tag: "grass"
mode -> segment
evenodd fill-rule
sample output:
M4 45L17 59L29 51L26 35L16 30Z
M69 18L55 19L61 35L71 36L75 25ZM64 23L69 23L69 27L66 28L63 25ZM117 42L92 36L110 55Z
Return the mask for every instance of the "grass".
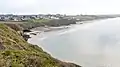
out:
M31 51L17 50L16 51L12 50L5 50L7 51L2 51L0 52L1 56L0 54L0 60L3 59L1 60L5 62L4 63L0 64L1 65L3 64L5 67L9 66L16 67L32 67L30 66L35 67L44 67L51 66L49 67L57 66L53 60L54 59L49 58L51 57L43 53ZM8 61L10 62L7 62L7 66L6 64L6 61ZM0 66L1 67L3 66L1 66Z
M47 53L42 50L41 48L36 45L33 45L28 43L14 30L3 24L0 24L0 67L67 67L65 66L70 64L66 63L64 63L58 60L57 60ZM68 67L72 67L74 66L66 66Z
M5 48L4 50L0 50L0 62L3 62L1 63L0 63L0 67L11 67L9 66L14 67L46 67L50 66L51 67L56 66L55 63L50 55L45 52L39 47L35 45L32 45L28 43L25 41L24 40L19 34L10 28L3 24L0 24L0 40L1 44L0 45L1 45Z
M50 21L50 19L32 19L27 22L37 22L42 23Z

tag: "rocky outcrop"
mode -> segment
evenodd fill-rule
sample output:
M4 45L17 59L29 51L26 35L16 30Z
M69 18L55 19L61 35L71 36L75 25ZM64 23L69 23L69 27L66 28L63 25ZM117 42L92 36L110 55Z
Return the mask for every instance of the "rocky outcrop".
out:
M27 43L28 42L24 40L23 37L14 30L4 24L0 24L0 67L81 67L81 66L71 63L63 62L52 57L48 53L44 52L41 48L36 45L34 45Z
M26 42L27 41L28 41L29 38L31 38L30 35L24 34L22 36Z
M32 31L28 29L24 29L23 32L32 32Z

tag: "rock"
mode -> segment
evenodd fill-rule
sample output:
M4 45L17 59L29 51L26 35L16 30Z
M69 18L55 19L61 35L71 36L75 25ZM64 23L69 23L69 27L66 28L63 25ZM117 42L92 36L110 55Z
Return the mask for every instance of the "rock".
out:
M30 35L24 34L22 36L26 42L29 38L31 38Z
M34 35L38 35L35 33L30 33L30 34Z
M23 32L32 32L32 31L28 29L24 29L26 30L23 30Z

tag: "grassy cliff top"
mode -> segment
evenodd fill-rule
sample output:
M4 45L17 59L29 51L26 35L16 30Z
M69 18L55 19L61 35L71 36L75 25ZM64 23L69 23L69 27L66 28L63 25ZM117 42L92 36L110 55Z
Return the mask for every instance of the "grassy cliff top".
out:
M76 64L63 62L56 59L52 57L41 49L41 48L35 45L30 44L25 41L20 34L19 34L14 30L3 24L0 24L0 67L81 67L77 65Z

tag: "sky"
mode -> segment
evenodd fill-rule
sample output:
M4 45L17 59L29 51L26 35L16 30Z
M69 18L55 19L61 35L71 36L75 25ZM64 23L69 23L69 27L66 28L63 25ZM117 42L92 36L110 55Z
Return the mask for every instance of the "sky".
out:
M120 0L0 0L0 14L69 14L71 15L76 14L74 15L79 14L120 14Z

